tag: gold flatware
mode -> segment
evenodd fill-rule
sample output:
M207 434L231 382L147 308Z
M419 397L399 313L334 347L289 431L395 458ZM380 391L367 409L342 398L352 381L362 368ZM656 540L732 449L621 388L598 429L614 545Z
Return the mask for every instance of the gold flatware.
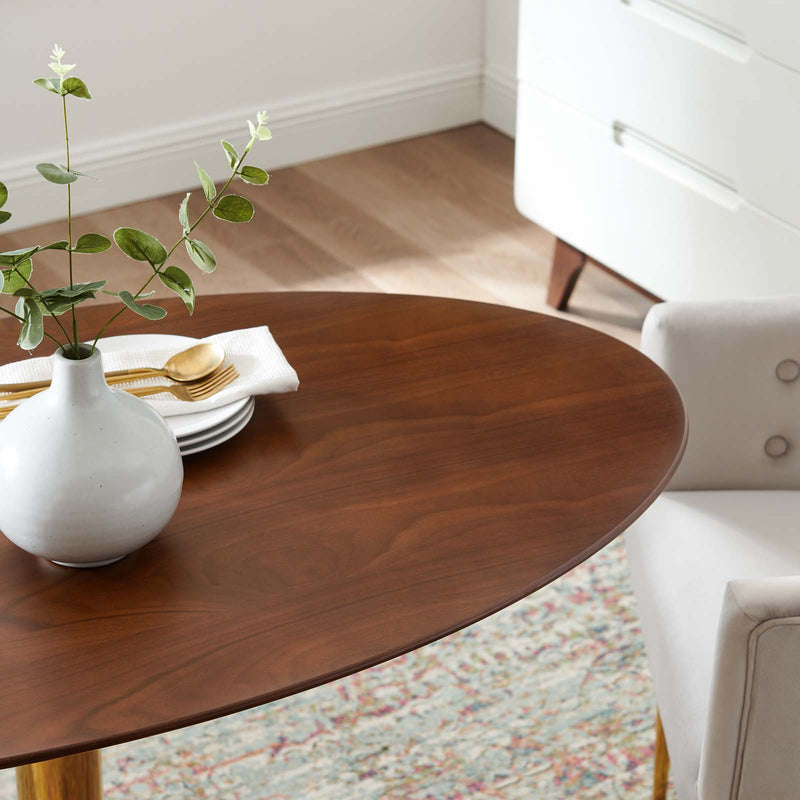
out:
M238 378L239 374L234 366L231 365L203 381L189 384L166 385L135 387L124 390L136 396L143 397L168 392L181 401L192 402L203 400L217 393Z
M211 374L221 366L225 357L225 351L219 344L208 342L202 342L172 356L161 369L140 367L105 373L107 383L124 382L115 379L124 378L129 381L131 375L136 375L136 381L147 377L165 377L180 383L190 382L199 380Z
M140 367L105 373L107 385L113 385L157 377L164 377L180 383L200 380L214 373L223 363L225 356L224 349L216 343L202 342L172 356L161 369ZM0 384L0 392L8 394L0 400L15 400L29 397L50 386L50 379L21 383Z
M238 378L239 374L234 365L229 366L213 374L204 380L189 384L169 385L165 384L154 386L134 387L123 390L138 397L143 397L167 392L173 394L177 399L188 402L195 402L206 399L214 395L229 385ZM17 405L0 407L0 420L4 419Z

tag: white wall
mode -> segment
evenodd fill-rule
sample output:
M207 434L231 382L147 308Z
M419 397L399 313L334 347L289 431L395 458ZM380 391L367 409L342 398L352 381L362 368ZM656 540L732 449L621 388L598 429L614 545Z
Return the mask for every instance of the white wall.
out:
M507 115L497 111L516 60L508 45L509 30L516 17L516 0L234 0L222 3L211 0L71 0L69 4L40 0L12 5L0 33L0 60L5 78L0 103L1 120L0 177L12 195L4 209L15 214L0 232L64 216L63 193L39 177L32 166L40 161L64 162L59 98L31 84L32 78L49 75L46 62L54 41L66 49L65 63L77 63L75 74L85 80L93 94L93 101L69 101L72 166L101 178L100 184L81 180L73 193L76 214L196 185L193 160L199 160L215 178L223 177L227 168L217 141L228 137L236 144L247 139L245 119L263 107L270 111L274 140L260 149L262 166L272 168L482 119L484 105L491 106L488 121L509 132ZM484 85L500 99L483 104ZM484 83L484 47L487 70Z
M514 136L516 117L516 80L518 0L485 0L484 13L484 90L482 100L482 119L510 136Z

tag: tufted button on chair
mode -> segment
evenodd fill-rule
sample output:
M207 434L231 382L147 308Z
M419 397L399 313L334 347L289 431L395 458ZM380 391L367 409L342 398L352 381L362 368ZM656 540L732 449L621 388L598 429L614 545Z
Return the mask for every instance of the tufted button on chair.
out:
M668 489L626 533L628 559L659 708L654 798L664 798L670 761L679 800L778 800L800 798L800 445L800 306L800 297L708 303L664 303L653 307L643 324L642 349L672 377L682 394L689 418L689 437L683 460Z

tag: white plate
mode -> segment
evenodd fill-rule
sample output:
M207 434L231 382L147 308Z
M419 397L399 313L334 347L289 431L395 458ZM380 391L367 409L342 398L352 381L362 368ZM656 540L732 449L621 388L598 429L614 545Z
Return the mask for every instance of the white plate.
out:
M202 441L197 444L186 447L181 447L181 455L185 456L197 453L215 447L232 438L242 430L249 422L253 414L255 404L253 403L241 421L236 424L219 435Z
M228 420L247 405L250 398L244 398L211 410L164 417L175 435L180 438L203 432ZM197 343L198 339L178 335L162 334L140 334L136 335L121 335L102 339L97 343L102 352L122 352L143 349L161 349L174 347L187 348ZM157 367L162 365L147 365Z
M255 402L252 396L243 409L224 422L200 433L188 436L178 438L178 442L181 447L185 447L194 446L208 439L215 438L226 431L231 428L243 419L252 409Z

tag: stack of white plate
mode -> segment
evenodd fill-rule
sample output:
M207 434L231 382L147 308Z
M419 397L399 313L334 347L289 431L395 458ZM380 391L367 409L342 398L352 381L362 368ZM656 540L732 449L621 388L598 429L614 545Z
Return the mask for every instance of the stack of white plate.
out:
M167 417L165 419L175 434L183 456L194 454L221 444L234 436L244 428L252 417L255 403L253 397L247 397L221 407L203 412Z
M253 397L247 397L211 410L165 417L166 421L176 435L182 455L190 455L216 446L232 438L245 427L253 415L254 403ZM196 344L198 340L183 336L164 334L143 334L139 335L124 335L106 338L99 342L100 351L107 352L170 348L183 349Z

